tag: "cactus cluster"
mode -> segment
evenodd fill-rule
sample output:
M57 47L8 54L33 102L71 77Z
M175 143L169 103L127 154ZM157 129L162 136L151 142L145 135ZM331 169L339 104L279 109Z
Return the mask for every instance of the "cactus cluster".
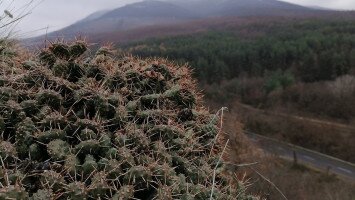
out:
M233 176L226 176L223 161L219 162L223 147L220 142L223 136L218 136L217 118L201 106L200 95L196 93L195 84L191 78L189 69L185 66L178 67L164 60L142 60L128 56L116 56L111 48L103 47L95 53L87 52L87 44L83 41L77 41L70 44L56 43L43 50L30 61L13 62L12 66L1 66L0 77L0 199L106 199L127 200L131 199L156 200L182 199L186 200L225 199L253 199L246 194L243 185L235 184Z

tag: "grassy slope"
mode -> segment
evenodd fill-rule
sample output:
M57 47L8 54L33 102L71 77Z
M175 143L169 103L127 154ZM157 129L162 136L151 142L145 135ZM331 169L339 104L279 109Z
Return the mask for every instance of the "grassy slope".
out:
M279 200L285 200L276 187L286 196L288 200L308 200L333 199L352 200L355 195L355 191L352 189L355 187L355 183L348 182L344 180L337 179L336 177L301 166L295 166L290 162L282 160L276 157L266 155L245 137L240 130L241 128L237 115L242 114L234 109L230 109L226 116L226 120L224 126L228 133L232 133L230 137L234 147L234 154L233 155L236 163L242 164L253 163L257 162L257 164L238 168L240 179L248 180L248 182L253 185L249 189L250 192L257 194L266 199ZM244 175L246 171L247 176Z
M289 200L297 200L301 199L305 200L332 199L352 200L355 196L355 191L352 189L355 187L355 183L351 183L338 179L331 175L328 175L311 170L302 166L293 166L293 164L276 158L269 157L263 160L261 166L256 168L257 171L265 176L279 188ZM266 181L260 178L260 175L259 177L253 186L252 190L270 199L283 199L279 192ZM256 174L254 177L258 177Z

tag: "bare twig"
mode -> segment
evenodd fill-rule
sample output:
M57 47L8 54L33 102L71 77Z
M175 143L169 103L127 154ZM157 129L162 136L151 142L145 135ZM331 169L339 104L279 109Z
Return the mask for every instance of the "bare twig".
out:
M0 26L0 28L3 28L12 24L22 19L31 13L27 13L29 14L26 14L15 19L9 22L4 24L5 25Z
M215 180L218 167L222 159L224 153L228 145L229 141L228 139L227 141L220 156L218 161L214 169L213 176L213 180L211 192L210 196L210 200L213 200L213 196L215 184Z
M5 38L13 37L16 32L14 30L21 20L31 14L31 11L37 7L44 0L30 0L26 2L21 6L16 9L11 5L15 2L13 0L9 3L4 3L4 1L0 1L0 6L2 3L5 7L5 9L0 11L3 11L4 13L0 18L0 37Z
M222 132L223 126L223 121L224 111L226 111L229 109L226 107L222 107L221 109L217 111L217 112L211 120L209 124L212 124L215 119L220 115L220 126L218 132L215 137L213 141L214 143L215 144L216 144L221 132ZM213 149L214 145L213 145L210 152L210 156L211 156Z

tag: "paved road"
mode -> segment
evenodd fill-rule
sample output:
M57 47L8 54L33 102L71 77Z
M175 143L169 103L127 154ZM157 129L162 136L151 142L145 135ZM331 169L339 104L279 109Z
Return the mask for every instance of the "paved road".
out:
M329 156L313 151L309 150L286 143L269 138L263 136L248 132L245 133L251 140L259 145L263 149L267 152L277 155L285 159L290 160L294 160L294 153L296 153L298 162L321 171L325 172L329 170L329 172L337 175L342 178L348 179L355 182L355 164L351 163Z

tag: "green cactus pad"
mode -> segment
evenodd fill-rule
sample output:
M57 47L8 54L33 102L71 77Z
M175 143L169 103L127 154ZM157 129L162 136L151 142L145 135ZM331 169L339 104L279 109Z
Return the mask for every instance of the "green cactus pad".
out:
M50 142L47 147L48 149L48 153L53 159L58 160L63 160L70 151L70 147L68 143L62 140L58 139L57 139Z
M85 41L81 41L79 40L74 43L70 45L69 49L70 53L70 57L73 59L76 59L83 55L87 50L88 49L87 44Z
M61 43L57 43L52 45L49 47L49 50L53 53L55 57L65 60L69 60L70 56L71 56L68 45Z

